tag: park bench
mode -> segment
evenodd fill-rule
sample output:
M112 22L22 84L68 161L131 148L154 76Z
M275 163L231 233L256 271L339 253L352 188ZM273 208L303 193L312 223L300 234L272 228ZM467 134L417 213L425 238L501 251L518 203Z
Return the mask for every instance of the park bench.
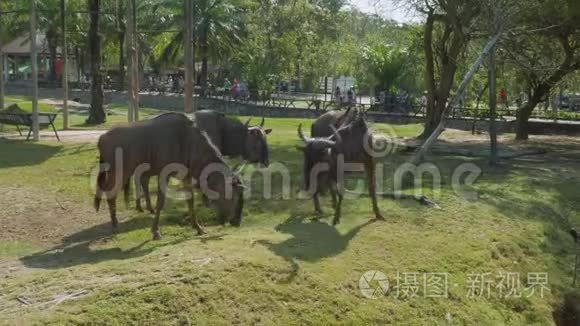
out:
M20 126L25 126L29 127L28 134L26 140L29 140L32 133L33 127L33 113L16 113L0 112L0 124L11 125L16 126L19 133L22 137ZM39 128L51 126L58 141L61 141L54 125L54 122L57 116L57 113L39 113L38 116Z

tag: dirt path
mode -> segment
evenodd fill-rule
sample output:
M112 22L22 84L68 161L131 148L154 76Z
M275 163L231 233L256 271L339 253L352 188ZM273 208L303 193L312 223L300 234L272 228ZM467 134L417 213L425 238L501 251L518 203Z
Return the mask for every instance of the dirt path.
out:
M108 130L68 130L64 131L58 131L61 142L68 143L96 143L99 136L106 132ZM41 130L40 133L40 140L43 141L58 142L54 133L50 130ZM21 136L17 133L0 133L0 138L3 138L13 140L25 140L27 135Z

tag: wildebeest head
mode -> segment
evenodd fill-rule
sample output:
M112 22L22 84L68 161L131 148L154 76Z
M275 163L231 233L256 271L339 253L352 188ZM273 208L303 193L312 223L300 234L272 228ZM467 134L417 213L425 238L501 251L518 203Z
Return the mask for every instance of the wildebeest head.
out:
M240 227L242 220L242 214L244 202L244 190L245 188L241 180L238 175L234 175L226 179L228 183L228 187L231 187L231 194L228 198L227 196L222 200L218 200L217 205L220 213L228 219L230 224L233 226Z
M245 124L247 131L245 142L244 144L245 148L243 152L243 158L250 163L255 163L262 164L267 167L269 164L269 157L268 146L266 136L271 133L272 129L265 129L263 128L265 120L262 116L261 124L254 126L249 126L251 119L250 117Z
M231 225L239 227L241 225L244 200L244 191L245 187L239 177L236 173L232 174L215 172L208 177L209 189L214 193L209 198L211 201L213 206L218 210L219 214L225 221L229 221ZM208 195L207 190L203 189L201 190Z
M199 173L199 177L195 176L198 180L200 190L210 199L212 204L218 211L220 216L226 221L235 226L240 226L242 218L242 213L244 201L243 194L245 188L239 176L239 173L233 171L228 167L216 146L212 142L210 138L206 132L201 131L202 138L198 145L198 151L195 155L200 156L199 150L203 148L205 151L202 156L206 159L200 164L203 170Z

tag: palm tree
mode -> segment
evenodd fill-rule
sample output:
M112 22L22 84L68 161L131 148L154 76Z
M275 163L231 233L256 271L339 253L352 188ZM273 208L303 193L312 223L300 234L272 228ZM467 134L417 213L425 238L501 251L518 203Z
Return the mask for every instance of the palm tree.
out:
M208 73L208 63L211 55L215 58L223 58L228 55L233 47L240 42L244 27L241 18L241 9L233 4L230 0L201 0L194 3L194 54L197 49L201 58L201 64L200 81L203 95L207 87ZM183 35L185 27L183 24L184 18L182 6L176 6L175 1L168 1L169 4L173 4L173 11L175 14L171 16L170 25L179 30L171 39L164 48L159 59L160 64L176 63L178 55L182 49L183 45Z
M200 86L204 95L207 88L208 74L209 47L210 41L214 45L214 49L229 47L233 44L238 44L241 40L240 36L242 32L242 24L239 19L240 15L236 7L224 0L202 0L197 2L197 17L201 17L195 27L196 33L199 37L199 51L201 59Z
M88 40L89 42L90 67L91 81L91 106L89 112L89 116L87 120L87 124L100 124L106 122L106 117L103 105L103 101L104 95L103 90L101 68L101 48L99 32L99 18L100 0L88 0L88 6L90 21Z

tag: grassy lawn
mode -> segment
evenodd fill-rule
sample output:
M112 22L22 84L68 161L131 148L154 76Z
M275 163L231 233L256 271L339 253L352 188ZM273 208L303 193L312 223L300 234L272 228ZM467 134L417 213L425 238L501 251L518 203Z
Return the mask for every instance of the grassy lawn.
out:
M186 205L178 200L170 200L161 218L162 241L151 241L151 216L124 209L119 199L121 227L117 234L111 235L107 212L92 212L91 172L98 160L94 145L0 141L0 181L3 230L0 234L0 320L8 324L256 324L366 324L445 325L450 318L453 324L503 325L551 324L553 307L572 284L573 244L567 230L580 222L578 151L576 144L550 143L554 155L510 161L498 168L489 168L485 159L433 156L429 159L441 172L441 190L434 190L432 178L426 178L421 190L441 206L441 210L431 209L414 202L379 199L385 222L369 222L373 216L368 196L345 200L341 225L330 226L330 197L321 197L327 217L315 222L312 202L296 196L301 184L301 155L296 148L298 123L309 125L311 121L296 119L267 119L266 124L274 130L269 139L271 161L285 164L291 171L292 186L291 199L284 200L277 180L271 200L261 199L262 181L258 173L250 178L251 166L246 171L246 180L254 194L246 203L242 228L214 226L214 212L200 205L199 212L209 234L196 237L185 219ZM390 285L388 293L376 299L364 298L359 288L360 277L371 269L386 274ZM484 171L473 186L459 189L478 193L468 198L453 187L452 177L454 169L466 161L480 166ZM548 273L550 289L527 297L528 272ZM489 273L492 284L489 294L469 296L471 274ZM447 276L447 297L434 297L424 283L424 276L434 274ZM500 295L498 277L506 272L515 273L521 297ZM394 170L411 156L397 153L384 160L385 189L392 188ZM376 124L373 129L402 136L419 134L419 125L391 126ZM59 297L80 292L79 297L59 302ZM396 275L401 277L398 295ZM356 185L355 175L347 184Z

